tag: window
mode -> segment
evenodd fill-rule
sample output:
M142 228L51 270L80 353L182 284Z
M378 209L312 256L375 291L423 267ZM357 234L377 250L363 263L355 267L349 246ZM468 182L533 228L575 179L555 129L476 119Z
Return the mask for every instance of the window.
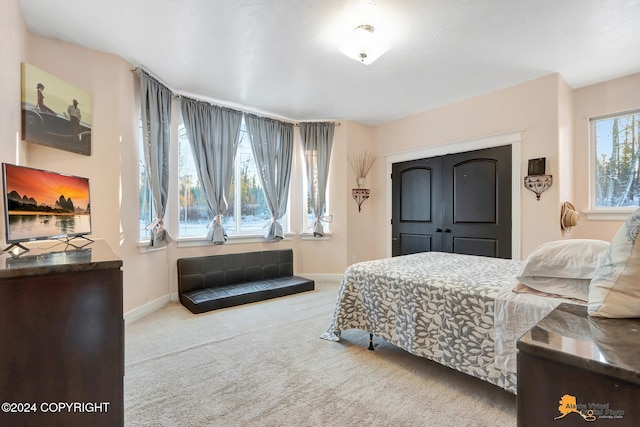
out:
M304 199L303 214L303 233L313 232L312 227L315 221L315 216L313 215L312 206L311 195L309 192L309 188L306 169L306 165L303 177L303 182L305 195ZM325 217L329 211L329 188L327 188L325 195L325 206L321 216ZM317 173L312 177L313 181L313 184L312 188L317 198L318 191L318 178ZM322 221L322 225L325 233L330 233L330 223ZM312 159L313 163L317 162L317 154L314 150ZM317 171L317 167L312 169Z
M142 129L142 123L140 120L139 137L139 156L138 160L139 168L139 241L149 240L151 235L151 231L146 229L146 226L151 223L153 216L153 201L152 194L145 164Z
M610 210L612 211L629 210L640 205L640 110L619 115L591 119L591 128L592 152L594 156L591 167L593 172L591 176L595 178L591 190L592 209Z
M266 231L265 226L271 217L262 188L254 159L249 137L243 122L241 129L241 134L235 160L230 193L227 200L229 208L223 219L223 225L228 236L253 235L263 235ZM209 230L208 226L211 220L204 192L196 171L195 163L184 125L178 127L179 145L179 237L205 237ZM287 230L288 221L286 217L280 221L284 230Z
M179 164L178 176L179 194L179 227L178 236L185 237L203 236L207 234L207 225L211 222L208 207L203 189L197 174L195 164L190 145L186 136L186 129L182 123L178 128Z

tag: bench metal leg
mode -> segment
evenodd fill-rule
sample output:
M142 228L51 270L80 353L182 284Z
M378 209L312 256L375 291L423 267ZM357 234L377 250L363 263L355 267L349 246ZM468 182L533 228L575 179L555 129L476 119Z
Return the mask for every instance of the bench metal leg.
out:
M369 335L370 337L369 341L369 345L368 350L374 351L372 350L374 350L373 341L373 334L370 333Z

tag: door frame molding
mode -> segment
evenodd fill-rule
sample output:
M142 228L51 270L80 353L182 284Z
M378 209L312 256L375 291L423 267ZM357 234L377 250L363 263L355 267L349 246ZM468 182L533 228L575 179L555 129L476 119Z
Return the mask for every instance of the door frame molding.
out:
M511 214L512 226L512 259L520 261L521 251L521 170L521 136L524 129L448 143L385 155L387 181L386 179L386 221L387 227L386 256L391 258L392 250L392 227L391 223L392 213L392 182L391 178L392 164L402 162L438 156L465 152L507 145L511 145L512 149L512 210Z

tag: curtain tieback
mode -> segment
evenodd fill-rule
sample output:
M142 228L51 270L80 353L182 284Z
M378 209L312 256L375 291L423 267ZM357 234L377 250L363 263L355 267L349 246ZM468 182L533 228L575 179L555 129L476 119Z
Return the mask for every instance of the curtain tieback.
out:
M144 230L150 230L155 234L165 230L165 228L163 224L163 219L161 218L156 218L144 228L146 229Z
M309 229L313 229L318 222L321 222L332 223L333 217L333 215L328 215L324 216L321 216L316 218L311 224L306 227Z
M318 217L318 220L329 223L332 223L333 217L333 215L325 215L327 216L322 216Z
M223 215L221 214L217 214L213 219L207 226L207 228L212 228L216 226L218 224L222 224Z
M266 221L262 228L266 228L270 226L272 224L277 222L277 218L273 217Z

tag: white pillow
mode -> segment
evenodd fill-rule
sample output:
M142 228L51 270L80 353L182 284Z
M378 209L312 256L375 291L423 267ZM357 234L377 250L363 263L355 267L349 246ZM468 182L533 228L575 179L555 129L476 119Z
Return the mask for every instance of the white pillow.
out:
M517 277L551 277L581 279L592 279L600 258L609 247L609 243L601 240L587 239L568 239L549 242L542 244L530 254Z
M637 238L640 228L640 208L629 217L615 235L610 246L598 267L590 285L588 313L596 317L621 318L631 318L640 317L640 244Z
M570 239L549 242L542 244L531 253L516 278L520 282L538 291L561 296L565 298L573 298L588 302L588 297L590 281L594 275L600 259L609 247L609 243L603 240L587 239Z

